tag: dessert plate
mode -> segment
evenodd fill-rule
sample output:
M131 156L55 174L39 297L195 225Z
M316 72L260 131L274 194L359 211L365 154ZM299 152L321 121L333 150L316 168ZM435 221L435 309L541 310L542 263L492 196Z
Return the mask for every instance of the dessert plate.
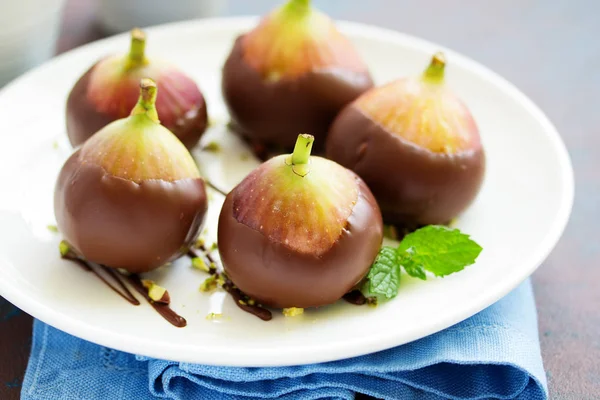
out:
M340 28L351 38L371 69L377 85L404 75L420 73L435 50L445 51L448 60L447 81L471 109L480 129L488 160L487 175L478 199L458 221L456 226L473 237L484 249L476 263L461 272L442 278L420 281L404 275L398 297L375 308L341 302L291 318L276 312L268 323L238 309L230 296L223 292L204 294L197 289L207 275L191 267L187 257L146 275L170 290L173 309L187 320L187 327L176 328L160 317L146 302L134 307L112 292L93 275L58 257L59 234L46 228L53 223L53 189L59 169L72 150L66 137L64 115L67 94L78 77L98 58L110 52L123 52L128 46L128 33L89 44L56 58L14 81L0 92L0 176L3 186L0 198L0 294L32 316L73 335L118 350L157 358L217 365L274 366L320 362L356 356L407 343L453 325L487 307L521 283L541 264L560 238L571 211L574 189L572 168L567 151L555 128L536 106L508 82L486 68L450 49L396 32L353 23L339 22ZM216 153L193 151L204 174L224 190L230 189L258 164L243 143L227 130L228 117L220 93L220 70L236 36L254 25L257 18L228 18L170 24L148 29L148 53L173 61L197 80L207 99L212 126L201 142L218 141L222 150ZM216 223L223 197L213 191L205 235L210 244L216 237ZM220 319L206 319L209 313L223 313Z

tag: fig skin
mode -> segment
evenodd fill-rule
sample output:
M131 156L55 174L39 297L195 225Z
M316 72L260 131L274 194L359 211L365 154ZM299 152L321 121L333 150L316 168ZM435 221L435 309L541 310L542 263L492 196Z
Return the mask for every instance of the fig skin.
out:
M190 178L173 181L149 180L138 183L107 174L100 166L81 161L79 148L67 161L61 171L55 188L54 209L59 230L78 253L84 255L87 260L115 268L122 268L134 273L146 272L161 266L185 254L187 246L191 246L199 234L205 219L208 205L204 182L201 178Z
M367 68L355 71L343 68L329 67L309 71L294 77L283 77L275 81L265 80L260 73L244 60L243 42L245 35L240 35L235 41L233 48L224 65L222 79L222 93L230 115L234 131L253 144L263 145L278 151L287 152L292 151L298 132L307 132L315 136L314 150L319 153L324 149L325 139L330 125L341 109L374 85Z
M334 222L329 218L309 219L323 225L309 225L308 219L297 218L304 212L310 213L314 203L300 195L298 191L277 186L283 181L271 178L269 168L292 168L292 174L303 174L300 179L308 179L307 174L316 172L293 168L306 167L310 163L276 165L284 160L281 156L268 161L272 164L260 166L226 196L219 218L218 233L219 253L226 273L233 283L242 291L260 304L278 308L298 307L303 308L324 306L335 302L348 292L366 276L381 247L383 236L383 223L380 210L372 193L360 177L338 165L334 168L320 169L321 173L336 173L337 168L348 175L337 178L342 182L348 181L332 190L346 190L348 184L357 185L349 189L353 195L346 197L339 192L332 198L341 199L348 205L343 218ZM271 208L259 207L265 214L248 217L250 212L258 212L254 201L247 202L249 190L262 198L262 204L280 204ZM316 186L296 180L304 190L314 190L317 197L321 183ZM256 188L257 182L268 185L267 191ZM328 179L336 179L336 176L325 175ZM276 197L270 198L268 193L275 193ZM323 199L331 193L322 193ZM297 144L296 149L304 147ZM244 190L238 193L240 186ZM273 214L276 208L279 214ZM283 199L286 194L291 197ZM340 232L329 236L333 232Z
M208 126L207 104L202 93L194 81L172 65L164 63L160 60L146 60L143 47L137 53L141 60L128 61L133 65L119 75L114 75L127 65L128 57L132 57L132 53L120 57L115 55L104 57L91 66L77 81L68 96L66 107L66 119L67 133L72 146L76 147L82 144L96 132L111 122L128 116L129 112L136 104L139 92L139 79L146 77L153 78L162 89L163 95L157 99L157 108L161 116L161 123L174 134L189 149L193 148L199 141ZM90 90L92 74L97 74L99 80L106 83L98 96L102 96L106 93L111 93L109 86L117 92L113 94L120 103L118 109L101 111L95 104L95 99ZM135 28L132 32L132 52L135 46L144 45L146 39L142 31Z
M431 224L446 224L459 215L472 204L480 189L485 173L485 153L479 140L473 140L470 148L453 154L440 153L418 146L385 128L362 112L355 104L351 104L342 111L334 122L329 133L326 149L327 157L356 172L368 185L377 200L386 223L403 226L414 227Z

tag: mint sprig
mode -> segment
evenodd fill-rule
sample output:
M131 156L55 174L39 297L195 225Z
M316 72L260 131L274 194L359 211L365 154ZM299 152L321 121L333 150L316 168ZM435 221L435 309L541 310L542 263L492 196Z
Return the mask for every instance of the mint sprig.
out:
M403 257L401 262L404 269L409 276L421 279L422 280L426 280L426 273L423 265L417 263L407 257Z
M402 267L410 276L425 280L427 271L439 277L443 277L462 270L467 266L473 264L482 251L482 247L461 231L438 225L428 225L405 236L397 248L386 246L382 247L367 276L369 281L368 290L370 294L390 299L396 296L399 288Z
M389 299L395 297L398 292L400 281L400 267L396 249L388 246L383 246L379 252L367 276L370 286L369 290L372 294L381 295Z

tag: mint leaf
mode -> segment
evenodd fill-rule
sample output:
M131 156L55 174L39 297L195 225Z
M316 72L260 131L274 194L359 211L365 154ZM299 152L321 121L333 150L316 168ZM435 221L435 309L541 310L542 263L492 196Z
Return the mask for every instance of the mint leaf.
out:
M369 292L372 294L385 296L388 300L396 296L398 292L400 281L400 266L396 249L388 246L383 246L379 252L369 272L367 277L369 280Z
M422 265L416 263L411 259L407 257L401 258L401 263L405 270L407 274L413 277L421 279L426 281L426 276L425 271Z
M437 276L445 276L457 272L474 263L483 248L459 230L437 225L429 225L405 236L397 250L399 260L402 265L408 265L412 272L419 268L423 268Z

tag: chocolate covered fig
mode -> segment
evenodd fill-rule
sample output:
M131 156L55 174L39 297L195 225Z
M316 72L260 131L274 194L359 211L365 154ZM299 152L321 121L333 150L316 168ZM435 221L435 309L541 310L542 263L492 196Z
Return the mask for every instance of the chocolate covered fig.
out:
M116 268L122 268L134 273L147 271L158 267L182 255L196 239L204 222L207 209L207 199L204 182L190 153L174 134L160 124L156 108L157 86L151 79L142 79L141 94L129 117L112 122L93 135L82 147L74 152L62 167L55 187L54 210L59 230L77 253L89 261Z
M332 124L326 147L327 157L354 171L365 181L376 197L386 223L412 228L429 224L446 224L459 215L474 201L481 187L485 172L485 155L476 123L467 107L444 83L445 60L443 54L437 52L422 76L399 79L368 91L343 110Z
M147 77L153 79L161 89L161 95L158 99L156 106L161 117L161 123L170 130L183 142L186 147L191 148L197 144L208 125L207 107L203 95L194 81L175 66L162 60L148 58L145 53L146 38L144 32L134 28L131 32L131 46L128 54L107 56L98 61L81 76L72 89L68 97L66 111L67 132L71 143L74 147L82 144L92 135L112 121L126 117L137 102L140 80Z
M352 44L336 27L329 17L311 7L309 0L290 0L289 2L266 15L255 28L237 38L224 66L222 77L222 92L231 117L232 126L235 131L254 145L266 147L276 152L291 152L298 132L309 132L315 136L314 150L322 150L329 126L339 111L362 93L373 86L369 71Z
M219 217L218 232L219 253L229 279L243 292L261 304L279 308L302 308L323 306L337 301L365 276L377 255L382 243L383 229L381 213L368 187L355 173L327 159L309 155L314 138L310 135L299 135L292 155L275 156L255 169L227 195Z

